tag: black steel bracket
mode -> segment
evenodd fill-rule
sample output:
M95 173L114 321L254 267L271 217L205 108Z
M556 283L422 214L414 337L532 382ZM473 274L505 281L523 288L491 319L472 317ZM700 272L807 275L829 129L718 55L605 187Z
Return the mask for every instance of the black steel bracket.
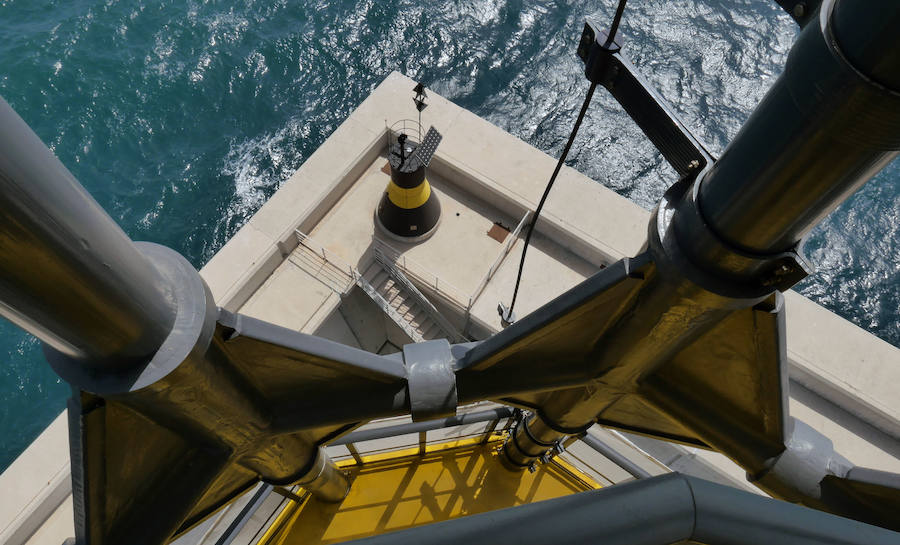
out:
M815 19L815 15L818 11L821 4L821 0L775 0L798 24L802 29L811 21Z
M585 75L589 81L599 84L607 89L681 177L698 172L713 162L712 156L700 142L678 118L675 112L641 75L622 53L620 44L602 32L598 35L586 21L577 51L579 56L585 64Z

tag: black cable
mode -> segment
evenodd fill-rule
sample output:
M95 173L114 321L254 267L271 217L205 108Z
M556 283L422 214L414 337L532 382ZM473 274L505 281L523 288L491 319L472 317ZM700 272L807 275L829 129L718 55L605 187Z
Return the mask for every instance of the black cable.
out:
M607 39L604 45L604 48L609 47L613 42L619 26L625 7L627 0L620 0L611 26L608 35Z
M511 319L516 300L524 265L526 255L530 240L534 230L535 225L551 189L573 143L587 110L597 84L592 82L586 96L578 116L567 143L559 159L536 209L532 217L527 230L516 280L512 301L509 308L508 315Z
M519 265L516 282L511 303L506 316L501 318L513 320L513 311L517 297L527 251L534 228L548 195L573 143L584 117L597 84L592 82L586 96L567 143L550 178L528 227ZM617 7L606 41L603 47L608 48L613 42L623 15L627 0L620 0Z

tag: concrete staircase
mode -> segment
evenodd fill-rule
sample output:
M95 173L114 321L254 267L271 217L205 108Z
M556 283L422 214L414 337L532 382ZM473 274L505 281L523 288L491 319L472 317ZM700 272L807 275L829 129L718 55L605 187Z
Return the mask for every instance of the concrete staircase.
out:
M364 274L360 274L356 269L345 263L337 256L302 233L297 231L299 244L289 257L290 262L316 279L343 297L357 284L414 342L446 337L451 342L461 342L466 340L412 283L407 277L379 252L376 252L376 259Z
M400 283L394 280L385 268L379 263L375 261L362 276L387 303L422 339L427 340L442 338L448 338L453 342L451 332L447 332L418 301L418 298Z

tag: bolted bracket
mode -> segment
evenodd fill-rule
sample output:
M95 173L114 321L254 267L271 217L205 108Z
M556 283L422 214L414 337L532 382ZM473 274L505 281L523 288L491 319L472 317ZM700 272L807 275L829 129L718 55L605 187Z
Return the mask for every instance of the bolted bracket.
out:
M754 254L736 247L721 238L713 230L703 215L699 200L700 188L709 169L694 176L683 177L665 192L651 219L648 236L650 248L660 266L674 267L696 284L713 293L734 298L761 298L776 290L783 292L813 272L814 267L803 255L800 247L774 254Z
M500 302L498 305L497 310L501 321L501 325L504 329L516 322L516 318L515 314L510 307L506 306L504 303Z
M775 0L795 21L803 29L810 21L814 21L817 13L822 2L821 0Z
M441 339L406 345L403 348L403 357L407 372L407 385L409 396L411 413L413 421L422 421L448 417L456 415L457 397L456 378L451 366L453 359L449 343L446 339Z
M615 80L621 68L612 60L612 54L620 52L621 46L618 42L611 40L606 32L600 30L599 37L590 22L585 22L577 51L578 55L585 64L585 76L589 81L606 86Z

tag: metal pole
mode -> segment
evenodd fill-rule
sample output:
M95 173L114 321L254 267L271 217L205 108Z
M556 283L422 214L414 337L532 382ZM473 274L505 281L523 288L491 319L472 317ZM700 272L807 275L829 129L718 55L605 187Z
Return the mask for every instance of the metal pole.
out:
M490 423L481 440L479 444L487 444L492 436L494 431L499 424L500 420L498 419L493 419Z
M363 459L361 458L360 454L353 443L346 443L346 447L350 454L356 464L360 465L364 463Z
M262 483L252 497L242 509L235 519L231 522L223 534L214 545L230 545L251 518L262 505L274 489L273 485Z
M312 467L301 480L294 483L304 488L323 501L333 503L340 503L349 492L350 483L347 477L331 460L325 453L323 449L319 449Z
M864 2L843 0L823 3L821 17L827 23L812 22L806 26L790 53L785 70L700 185L699 206L713 231L728 242L748 251L766 254L788 250L844 200L896 156L900 147L900 50L897 46L896 29L900 27L900 5L894 0L868 0Z
M598 438L589 434L585 434L581 439L584 443L617 465L630 474L636 479L644 479L652 477L651 474L605 443Z
M170 290L152 264L4 100L0 99L0 225L0 314L36 336L57 351L93 369L107 369L145 361L156 352L171 329L175 316Z
M76 536L79 543L162 542L207 514L204 497L212 481L221 477L233 484L213 492L221 503L240 493L247 482L259 477L275 484L299 483L324 501L340 501L350 488L347 479L308 434L271 434L271 407L261 392L246 382L232 348L223 350L223 319L241 329L241 319L217 310L208 287L191 264L171 249L148 243L133 243L81 186L5 101L0 104L0 314L44 340L50 363L76 390L68 405ZM127 496L135 490L145 491L140 504L122 505L114 499ZM241 469L227 461L229 456L242 456ZM115 515L105 509L115 503Z
M444 419L430 420L356 431L339 438L329 444L330 446L345 445L371 440L388 438L397 436L434 430L450 427L473 424L508 418L513 415L513 409L508 407L498 407L498 408L477 412L462 414Z

